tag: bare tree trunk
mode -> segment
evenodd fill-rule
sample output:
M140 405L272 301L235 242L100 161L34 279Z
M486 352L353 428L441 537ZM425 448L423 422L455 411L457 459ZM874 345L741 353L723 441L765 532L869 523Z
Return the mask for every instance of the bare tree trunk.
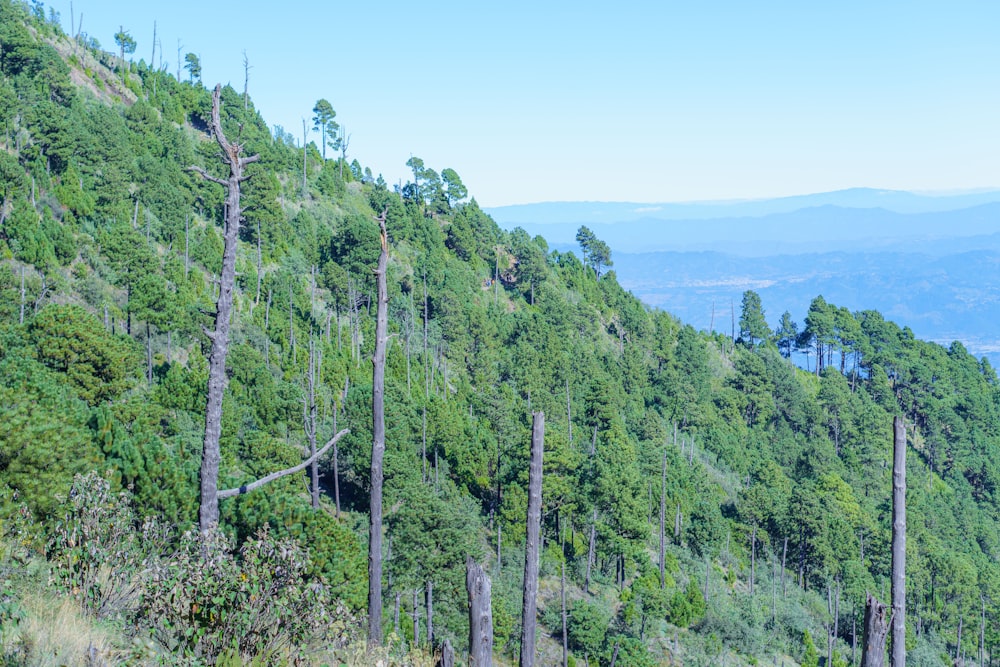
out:
M561 605L562 637L562 663L563 667L568 667L568 646L567 623L566 590L565 565L565 554L563 553L563 559L560 564L561 566L561 585L560 589Z
M542 496L544 435L545 428L543 412L535 412L533 416L529 477L528 504L526 522L526 549L523 591L522 629L520 657L519 662L520 667L532 667L535 659L536 623L539 564L540 531Z
M897 416L894 420L893 428L894 432L893 495L892 564L891 592L892 604L892 639L891 644L892 654L891 667L905 667L905 569L906 515L905 499L906 487L906 439L905 426L902 418Z
M661 491L660 504L659 529L660 551L659 555L660 583L661 589L665 589L665 523L666 501L666 451L665 448L662 457Z
M889 606L878 601L869 592L866 596L866 606L863 627L861 667L884 667L885 649L886 640L890 629Z
M302 196L304 200L307 196L307 130L306 119L302 118L303 134L303 161L302 184Z
M400 609L401 593L397 590L394 595L394 631L396 635L400 635Z
M752 529L751 542L751 566L749 588L750 595L753 596L755 591L754 584L755 586L755 567L756 545L757 524L755 522Z
M429 578L426 582L425 600L426 602L426 623L427 639L429 647L433 650L434 644L433 619L433 582Z
M265 313L265 324L264 328L265 338L265 363L268 368L269 366L269 351L270 339L268 334L269 326L269 315L272 299L272 291L269 287Z
M334 489L336 513L338 519L341 513L341 509L339 489L339 451L335 445L333 454L334 476ZM334 413L333 420L334 432L337 428L338 405L334 401ZM346 381L345 386L344 399L346 399Z
M585 592L590 593L589 589L591 578L591 573L595 558L596 536L596 526L598 511L595 507L593 511L593 516L591 524L587 562L585 580Z
M316 389L318 370L317 352L315 341L311 336L309 343L309 364L307 380L308 384L307 403L305 418L305 430L309 443L311 455L316 456L316 436L317 418ZM311 467L310 475L311 481L310 487L312 508L319 509L319 482L318 463L314 461Z
M151 332L148 320L146 323L146 350L147 372L147 385L151 387L153 380L153 360L151 344Z
M980 667L984 667L986 654L985 645L986 610L985 596L981 595L982 610L981 621L980 641L979 648L979 659Z
M480 565L470 556L466 560L467 578L466 582L469 601L469 667L491 667L492 663L493 641L493 628L491 604L491 580L485 573Z
M369 580L368 629L368 648L382 646L382 629L381 625L382 607L382 504L383 460L385 449L385 419L384 412L385 360L387 335L387 281L388 243L386 227L386 210L378 217L381 249L375 272L378 292L376 315L375 349L373 357L373 436L370 483Z
M856 611L853 601L852 603L852 611L851 615L852 619L852 627L851 634L852 632L851 651L851 665L855 665L857 645L856 620Z
M710 575L711 565L710 558L706 553L706 571L704 589L703 597L705 598L706 606L709 600L709 589Z
M680 503L678 503L676 507L674 531L675 544L679 545L681 544L682 524L682 512Z
M961 615L960 600L958 605L959 609L959 618L958 622L956 646L955 657L955 661L957 665L961 654L962 648L962 640L963 618Z
M419 646L419 601L420 589L416 588L413 592L413 615L412 619L413 625L413 635L414 639L413 646L415 647Z
M777 578L777 561L773 549L770 552L770 557L772 565L772 625L776 624L776 600Z
M566 390L567 412L568 441L571 447L573 441L572 430L571 407L571 399L569 381L568 376L566 379Z
M788 537L786 536L783 541L783 549L781 565L781 588L782 586L783 601L786 597L786 561L788 545Z
M441 667L454 667L455 663L454 649L451 644L450 640L446 639L442 646L441 658L438 664Z
M24 324L24 315L26 300L25 275L25 268L22 264L20 275L20 307L19 324Z
M259 303L261 293L262 275L262 243L260 225L259 219L256 224L257 228L257 281L256 288L255 305Z
M200 493L199 526L203 533L210 531L218 524L219 512L218 480L220 460L219 440L221 433L222 402L226 381L225 367L229 341L230 319L235 281L235 268L241 210L240 205L240 184L248 178L244 174L245 167L259 159L258 155L241 157L242 145L229 143L221 127L220 106L221 86L217 85L213 93L212 124L213 132L223 154L223 161L230 167L230 176L225 180L211 176L203 168L191 167L204 178L223 185L227 190L223 261L214 332L205 331L212 343L209 361L208 394L206 412L206 426L200 475Z

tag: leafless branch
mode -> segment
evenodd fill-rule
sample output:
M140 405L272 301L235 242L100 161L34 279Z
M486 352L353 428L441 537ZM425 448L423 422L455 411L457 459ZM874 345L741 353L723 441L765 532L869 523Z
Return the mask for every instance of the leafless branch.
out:
M317 460L339 441L343 436L349 433L349 429L343 429L327 442L328 443L315 454L296 466L272 473L251 483L235 488L219 491L217 496L220 500L226 498L245 494L279 478L302 471Z

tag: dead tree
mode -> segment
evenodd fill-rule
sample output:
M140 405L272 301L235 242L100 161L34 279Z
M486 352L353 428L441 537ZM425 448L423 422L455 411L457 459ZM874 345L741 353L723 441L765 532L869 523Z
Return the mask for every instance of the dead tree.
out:
M659 557L660 583L661 589L665 588L665 528L666 496L666 449L664 449L662 459L661 489L660 500L659 529Z
M565 553L562 553L561 568L560 594L561 602L562 641L562 667L568 667L568 645L567 622L566 592L565 561ZM564 551L564 544L562 548Z
M890 624L889 607L879 601L869 593L866 593L866 606L863 626L861 667L884 667L885 646Z
M222 151L222 160L229 168L230 173L227 179L213 177L200 167L189 167L206 179L224 186L227 190L223 261L214 331L204 331L212 343L209 361L209 372L206 423L200 479L200 498L199 521L201 532L209 531L217 525L219 516L218 499L218 480L220 460L220 441L223 394L226 382L225 367L229 341L230 320L235 282L235 268L241 209L240 205L241 183L250 177L243 174L246 166L259 160L259 154L241 158L242 146L228 142L222 129L220 113L221 84L214 89L211 117L212 131Z
M466 560L467 576L466 582L469 601L469 667L490 667L492 663L493 641L493 631L491 601L491 581L482 568L470 555Z
M319 359L315 339L310 336L309 347L309 360L307 378L307 390L303 405L304 429L309 443L310 453L313 457L316 453L316 439L317 417L316 393L319 370ZM318 464L315 460L311 466L310 477L310 490L312 506L315 510L319 508L319 479Z
M382 645L382 629L381 625L382 609L382 505L383 461L385 449L385 426L384 403L386 350L387 338L387 283L388 243L386 227L386 210L378 217L381 249L375 274L377 283L377 295L375 349L373 357L373 395L372 399L373 421L373 437L370 476L370 505L369 560L368 648L377 647Z
M596 536L596 526L598 515L598 509L594 508L590 531L588 554L585 577L585 584L584 588L585 592L590 593L589 588L592 570L595 560Z
M522 630L520 656L519 663L520 667L530 667L534 664L539 563L539 552L542 494L544 434L544 412L535 412L533 416L530 459L528 503L526 523L526 550L523 589Z
M905 426L902 418L897 416L893 422L894 446L892 512L893 516L892 535L892 569L891 578L892 624L891 660L892 667L905 667L905 567L906 521L905 495L906 491L906 441Z
M454 649L447 638L442 645L441 653L441 657L437 664L441 667L454 667L455 663Z
M433 618L433 580L427 579L425 587L426 621L427 640L429 646L433 651L434 643Z

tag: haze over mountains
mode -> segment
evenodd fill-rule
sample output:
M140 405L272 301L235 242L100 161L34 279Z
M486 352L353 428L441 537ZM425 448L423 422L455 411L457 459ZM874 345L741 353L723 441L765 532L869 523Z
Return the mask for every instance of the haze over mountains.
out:
M766 200L667 204L615 203L544 203L494 208L487 211L505 228L522 227L531 234L542 234L556 249L576 249L575 233L584 224L612 247L615 270L621 283L647 303L667 310L699 328L729 331L732 301L738 314L742 292L751 288L761 295L768 320L774 326L785 309L800 323L812 299L821 293L828 301L854 310L875 309L921 336L945 344L958 339L978 356L988 356L995 365L1000 361L1000 335L994 325L1000 318L1000 191L932 196L906 192L858 189Z

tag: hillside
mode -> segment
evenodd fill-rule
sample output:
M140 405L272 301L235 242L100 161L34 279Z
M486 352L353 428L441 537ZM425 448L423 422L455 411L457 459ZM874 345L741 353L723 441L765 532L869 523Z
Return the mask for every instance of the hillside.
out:
M588 254L556 251L522 230L504 231L467 194L457 173L412 159L413 181L395 191L370 167L272 133L249 98L227 86L222 91L222 126L256 161L245 184L222 425L220 485L233 488L302 460L311 428L322 443L345 425L351 431L322 463L317 508L305 473L221 502L221 534L196 533L210 340L222 257L223 189L187 167L223 174L218 146L209 138L210 90L69 39L57 25L14 0L0 0L0 171L4 187L0 231L0 651L6 665L83 664L428 664L446 639L463 663L468 640L465 557L476 558L492 577L496 664L514 664L518 658L531 413L546 414L538 663L562 664L561 575L565 565L569 665L817 665L854 664L865 590L887 597L891 420L901 413L909 426L908 652L911 665L932 666L1000 654L1000 384L992 367L957 344L947 348L918 339L874 310L848 311L818 297L803 314L800 341L827 361L817 374L798 369L783 356L793 333L762 331L749 296L737 338L701 333L665 311L646 307ZM385 211L389 238L389 346L386 373L384 652L363 653L376 294L373 272L380 248L376 215Z

